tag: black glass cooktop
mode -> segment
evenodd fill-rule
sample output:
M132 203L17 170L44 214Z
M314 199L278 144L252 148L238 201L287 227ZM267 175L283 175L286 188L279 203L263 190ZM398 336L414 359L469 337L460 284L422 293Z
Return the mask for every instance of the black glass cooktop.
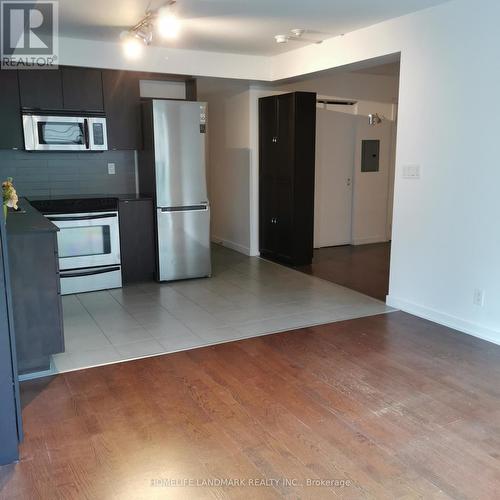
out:
M79 213L95 212L110 211L114 211L118 209L118 198L106 197L94 197L74 198L67 197L63 198L58 198L39 200L41 199L29 199L30 204L37 210L44 214L56 214Z

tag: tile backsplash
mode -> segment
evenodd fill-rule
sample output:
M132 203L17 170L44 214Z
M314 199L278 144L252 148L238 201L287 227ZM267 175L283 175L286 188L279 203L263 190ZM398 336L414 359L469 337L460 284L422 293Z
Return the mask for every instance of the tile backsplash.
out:
M111 194L134 193L136 189L135 151L110 151L99 153L48 153L37 152L29 153L24 151L0 150L0 180L11 177L20 196L40 196L80 194ZM108 175L108 163L115 163L115 175Z

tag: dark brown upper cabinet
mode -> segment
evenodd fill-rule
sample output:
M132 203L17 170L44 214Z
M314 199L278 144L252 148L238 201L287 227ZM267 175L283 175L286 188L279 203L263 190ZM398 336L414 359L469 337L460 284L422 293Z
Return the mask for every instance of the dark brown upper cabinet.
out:
M0 122L0 149L23 149L23 136L20 109L18 81L18 72L14 70L0 70L0 113L1 117Z
M107 70L102 70L102 76L104 100L104 105L107 121L108 148L115 150L131 150L140 149L141 145L140 97L139 79L136 73L127 71Z
M65 110L77 110L102 112L104 108L101 70L96 69L65 67L62 70L63 106Z
M37 109L59 110L63 108L63 99L61 70L21 70L18 72L19 78L19 94L22 107Z

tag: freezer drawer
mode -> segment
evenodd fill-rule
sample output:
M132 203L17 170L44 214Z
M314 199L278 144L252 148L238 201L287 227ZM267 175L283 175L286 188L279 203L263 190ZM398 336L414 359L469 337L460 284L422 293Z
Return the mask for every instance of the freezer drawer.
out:
M206 277L211 275L210 238L210 210L208 205L186 207L164 208L157 208L158 250L158 281L167 281L191 278Z

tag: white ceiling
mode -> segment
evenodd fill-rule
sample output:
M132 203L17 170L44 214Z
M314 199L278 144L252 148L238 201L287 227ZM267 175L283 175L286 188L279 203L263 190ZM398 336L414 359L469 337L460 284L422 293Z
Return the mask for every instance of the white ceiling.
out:
M174 42L157 42L169 47L250 54L271 55L300 47L303 42L292 42L280 45L276 44L273 37L277 34L283 34L294 28L304 28L309 31L305 36L316 39L325 39L378 23L385 20L446 2L447 0L239 0L178 0L175 8L177 13L183 20L183 27L180 37ZM153 9L163 4L164 0L59 0L59 29L62 36L98 40L117 40L121 31L135 24L143 16L149 4Z

